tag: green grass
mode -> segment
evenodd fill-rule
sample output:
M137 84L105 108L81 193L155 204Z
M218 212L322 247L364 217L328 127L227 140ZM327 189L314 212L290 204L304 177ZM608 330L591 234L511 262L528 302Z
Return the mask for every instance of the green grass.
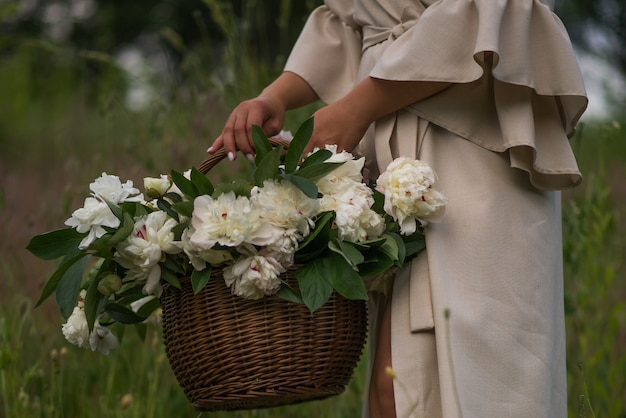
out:
M0 311L0 417L13 418L29 417L56 418L69 417L182 418L199 416L186 399L168 364L159 330L153 329L144 342L130 331L122 340L120 347L108 356L77 348L64 341L60 333L59 321L46 318L43 311L33 310L32 298L14 295L21 293L11 279L8 291L15 296L3 301ZM364 367L361 363L353 380L344 393L338 397L301 405L254 411L245 411L206 413L201 416L242 418L247 417L320 417L333 416L353 417L359 415Z
M167 363L158 330L152 330L145 342L129 331L125 336L120 347L107 357L68 345L60 331L61 320L52 300L33 308L42 286L53 266L36 259L24 249L31 236L61 226L74 208L79 207L87 192L87 184L104 170L131 179L141 186L141 179L174 169L183 170L204 159L206 148L218 134L232 104L255 94L280 69L276 63L259 63L230 51L221 62L231 74L223 78L209 66L216 60L209 48L185 49L184 84L171 83L149 108L139 113L124 108L125 74L106 56L86 56L69 48L31 41L17 43L11 53L0 56L0 167L0 283L0 418L43 417L195 417L199 414L188 404ZM564 238L569 400L570 417L626 417L626 286L624 279L626 179L626 131L615 121L586 122L573 142L586 181L580 188L564 193ZM204 414L208 417L359 417L364 384L365 366L362 360L345 394L336 398L289 407L252 411ZM290 114L287 127L292 129L315 110L314 106ZM245 45L245 39L236 38L232 47ZM218 168L212 175L220 176L223 170ZM244 80L233 84L232 79Z

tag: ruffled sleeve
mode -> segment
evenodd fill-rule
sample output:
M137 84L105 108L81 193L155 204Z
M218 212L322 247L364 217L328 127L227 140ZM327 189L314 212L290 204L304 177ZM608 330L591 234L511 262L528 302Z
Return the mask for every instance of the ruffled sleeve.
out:
M527 171L533 184L540 189L559 189L579 184L582 178L567 138L574 133L574 127L587 105L586 93L576 56L565 28L548 4L538 0L440 0L427 7L415 24L388 43L369 75L376 78L401 81L449 81L454 85L441 93L410 106L410 111L486 148L498 152L508 151L512 166Z
M353 22L353 2L341 0L327 0L324 5L316 9L309 17L287 61L284 70L294 72L307 81L323 102L332 103L346 94L353 88L359 69L362 45L360 28Z

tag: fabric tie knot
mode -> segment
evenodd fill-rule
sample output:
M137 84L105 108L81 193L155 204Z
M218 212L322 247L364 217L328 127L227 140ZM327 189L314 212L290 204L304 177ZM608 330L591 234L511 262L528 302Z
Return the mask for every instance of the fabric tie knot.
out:
M385 41L390 40L392 41L396 39L413 26L417 21L425 9L423 5L418 2L417 5L404 7L399 23L392 27L363 26L363 51L372 46Z

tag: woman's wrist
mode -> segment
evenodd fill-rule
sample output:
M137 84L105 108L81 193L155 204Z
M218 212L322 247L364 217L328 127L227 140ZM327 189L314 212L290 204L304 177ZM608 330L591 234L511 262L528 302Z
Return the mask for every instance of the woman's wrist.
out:
M387 115L397 111L411 104L429 97L449 87L451 83L415 81L397 81L385 80L368 77L362 81L347 95L340 99L341 105L351 109L354 114L367 125Z
M284 72L272 83L263 90L259 96L260 99L265 99L271 101L281 107L284 111L294 109L314 102L319 99L315 92L305 80L296 74L291 72Z

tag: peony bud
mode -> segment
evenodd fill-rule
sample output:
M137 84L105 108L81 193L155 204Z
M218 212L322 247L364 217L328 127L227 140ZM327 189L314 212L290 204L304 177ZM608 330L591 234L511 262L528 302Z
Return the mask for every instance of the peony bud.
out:
M102 294L107 296L112 294L116 292L120 289L122 285L122 281L120 277L115 274L111 273L104 276L99 282L97 286L98 291Z
M126 394L121 397L119 404L120 408L124 410L128 408L132 405L133 401L134 400L132 395L130 394Z
M158 198L164 196L172 186L173 182L170 176L165 175L161 175L161 178L156 178L148 177L144 178L144 188L146 193L148 197L153 198Z

